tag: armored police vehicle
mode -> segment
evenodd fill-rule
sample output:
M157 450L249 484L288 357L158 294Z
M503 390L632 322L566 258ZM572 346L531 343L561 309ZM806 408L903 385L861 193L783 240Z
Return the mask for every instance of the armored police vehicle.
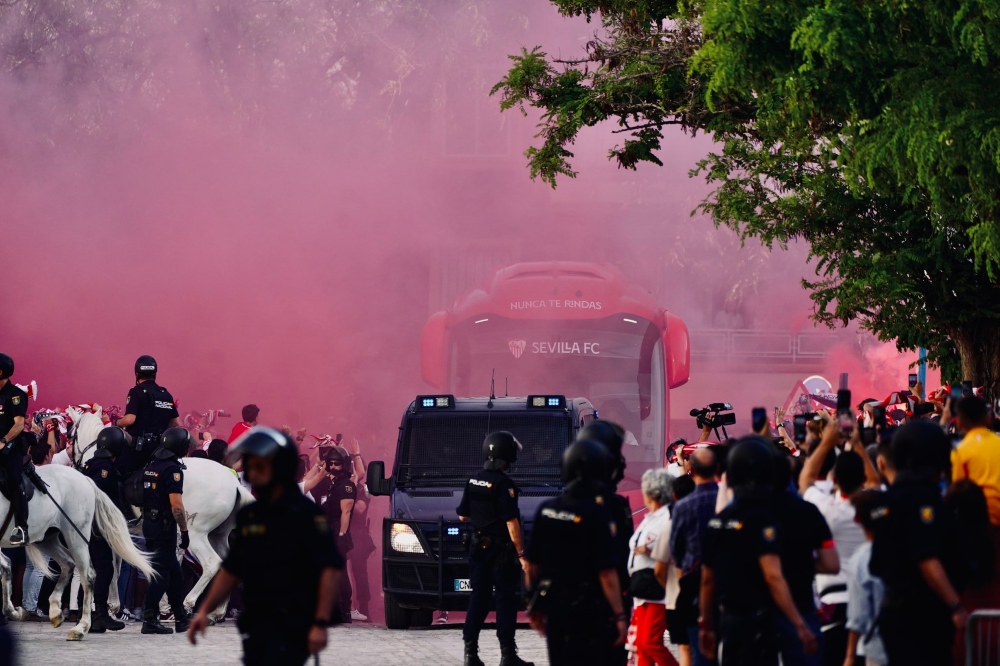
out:
M470 591L468 555L472 526L459 521L456 511L467 482L484 464L482 445L487 433L509 430L524 446L509 474L521 490L519 506L527 540L538 505L562 492L560 469L562 454L581 428L598 417L589 400L553 395L538 395L525 397L457 398L451 395L421 396L409 405L402 419L392 474L387 479L384 461L370 462L366 479L370 494L390 496L389 516L383 522L383 588L385 595L385 621L390 630L431 625L433 610L466 610Z

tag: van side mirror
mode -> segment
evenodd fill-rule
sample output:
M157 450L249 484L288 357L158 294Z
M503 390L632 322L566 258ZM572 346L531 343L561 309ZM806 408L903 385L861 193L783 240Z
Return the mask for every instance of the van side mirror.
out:
M385 478L385 463L382 461L371 461L368 466L366 480L368 491L372 496L386 496L392 493L392 481Z

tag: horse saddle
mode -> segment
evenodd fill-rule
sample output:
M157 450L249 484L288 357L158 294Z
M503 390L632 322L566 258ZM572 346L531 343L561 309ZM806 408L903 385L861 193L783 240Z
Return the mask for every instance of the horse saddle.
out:
M22 492L26 502L31 500L35 491L35 485L28 475L29 469L33 472L35 468L31 467L25 469L20 478ZM8 491L8 486L6 474L3 470L0 470L0 493L10 501L10 497Z

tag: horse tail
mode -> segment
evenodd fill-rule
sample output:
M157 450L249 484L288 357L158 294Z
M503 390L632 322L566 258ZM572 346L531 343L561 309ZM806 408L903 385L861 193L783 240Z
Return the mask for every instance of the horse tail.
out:
M47 578L54 580L58 578L58 574L49 566L49 556L42 553L38 546L32 544L25 547L26 553L33 565L35 569L39 571Z
M256 501L251 492L241 484L238 484L237 488L238 492L236 508L238 510Z
M137 548L131 538L126 521L121 512L104 492L97 488L91 479L96 494L95 521L98 530L108 543L114 553L139 570L148 578L157 576L151 565L149 555Z

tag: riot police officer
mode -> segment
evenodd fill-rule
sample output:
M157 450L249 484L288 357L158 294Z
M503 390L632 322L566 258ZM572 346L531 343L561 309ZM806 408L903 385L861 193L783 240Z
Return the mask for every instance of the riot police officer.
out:
M336 543L338 551L345 558L353 546L350 529L357 492L356 484L351 480L351 455L343 446L335 445L321 448L320 457L324 463L327 475L325 482L318 486L319 491L316 495L333 529L337 532ZM338 604L340 623L352 623L351 612L353 590L349 576L343 576L340 583Z
M327 628L331 623L338 579L343 578L344 561L335 548L330 526L322 510L301 493L295 480L298 460L295 444L283 433L264 427L255 427L238 442L231 453L242 457L244 470L257 501L238 512L230 551L190 626L188 636L193 644L198 632L203 634L208 624L207 613L225 601L239 582L243 582L244 612L239 616L238 627L243 636L244 662L247 666L300 665L327 645Z
M457 513L461 521L471 521L474 530L470 555L470 585L472 589L463 634L465 649L465 666L484 666L478 655L479 636L490 607L491 592L495 589L497 632L502 654L501 666L533 666L518 657L515 638L519 577L526 564L524 558L518 498L519 491L511 478L505 473L516 460L521 445L510 432L502 431L488 434L483 445L485 467L467 482Z
M156 383L158 365L154 358L148 355L138 357L134 367L136 383L129 392L126 401L126 413L114 424L124 428L132 438L132 444L124 449L117 461L117 467L123 480L130 474L144 467L149 461L159 443L160 437L167 428L180 426L179 416L173 397L170 392Z
M771 444L756 435L742 438L732 449L727 460L727 479L734 493L734 501L708 523L703 550L701 587L700 591L699 650L709 659L716 659L720 639L723 647L721 666L777 666L779 649L775 612L783 613L798 634L807 654L816 653L817 640L796 607L781 567L782 525L773 511L774 457ZM722 610L717 622L716 609Z
M96 577L94 587L95 611L90 633L103 633L108 630L116 631L124 628L125 624L110 616L108 604L109 590L113 575L113 553L108 543L98 532L93 531L89 545L90 555L96 571ZM93 480L99 490L105 493L117 507L119 500L119 487L114 462L125 446L127 437L120 428L109 426L100 431L95 444L96 450L84 469L84 473Z
M955 633L964 630L968 615L960 600L962 555L958 549L961 541L955 519L942 500L939 484L950 467L951 442L939 426L926 421L908 423L895 432L887 449L895 473L892 483L871 515L875 519L870 569L885 585L885 597L879 616L879 629L890 664L932 664L944 666L952 663L952 649Z
M529 616L533 627L546 635L550 666L604 666L616 662L619 649L624 645L628 625L619 584L616 525L608 506L610 502L606 481L613 459L603 445L591 440L574 442L565 452L562 461L563 494L542 504L537 512L527 553L529 586L532 594Z
M629 499L624 496L616 494L619 483L623 480L627 463L623 454L623 437L625 430L620 426L609 421L596 420L582 428L578 434L578 440L588 439L605 446L611 458L611 463L607 469L605 482L609 491L607 508L611 513L616 525L616 556L618 563L619 584L625 599L623 606L627 615L632 610L632 604L627 592L629 588L630 578L627 565L630 553L630 541L634 531L634 524ZM614 663L624 665L628 658L628 652L623 647L616 652Z
M22 486L23 458L26 448L24 444L25 420L27 409L27 394L10 381L14 371L14 360L6 354L0 354L0 467L4 477L3 492L13 506L15 526L10 537L11 546L19 546L28 543L28 504L24 497Z
M178 459L188 453L192 437L186 429L176 427L165 430L161 438L161 445L154 454L154 460L147 465L143 473L143 531L147 551L151 552L152 566L159 576L150 581L144 603L142 634L168 634L174 632L159 622L159 602L165 591L175 618L175 628L178 633L187 629L189 620L183 605L183 579L176 553L178 526L181 534L180 546L184 550L190 545L186 515L182 499L184 468Z

